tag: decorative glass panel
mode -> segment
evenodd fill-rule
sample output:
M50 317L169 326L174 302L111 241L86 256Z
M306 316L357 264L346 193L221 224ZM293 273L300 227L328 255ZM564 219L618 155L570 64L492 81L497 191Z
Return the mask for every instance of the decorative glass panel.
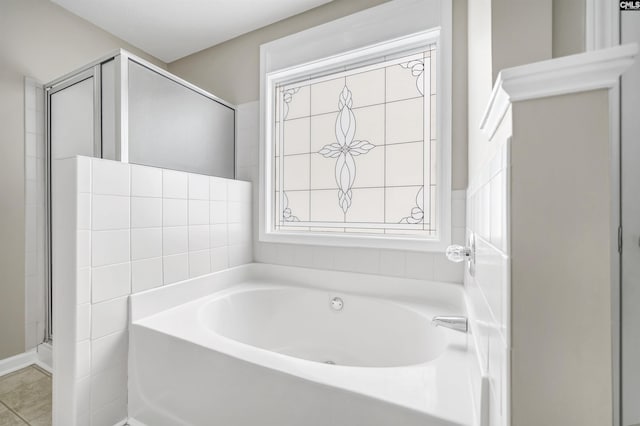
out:
M273 139L273 187L274 229L280 232L293 231L386 234L429 238L435 235L437 230L436 203L437 191L436 76L436 44L418 52L371 61L366 65L342 69L323 76L310 76L304 79L275 86Z

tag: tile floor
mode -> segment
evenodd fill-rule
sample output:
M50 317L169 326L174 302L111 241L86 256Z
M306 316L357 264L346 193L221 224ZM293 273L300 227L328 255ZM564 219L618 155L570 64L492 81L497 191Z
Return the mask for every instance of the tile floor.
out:
M27 367L4 376L0 377L0 426L50 426L52 422L51 417L51 411L52 379L49 373L35 365Z

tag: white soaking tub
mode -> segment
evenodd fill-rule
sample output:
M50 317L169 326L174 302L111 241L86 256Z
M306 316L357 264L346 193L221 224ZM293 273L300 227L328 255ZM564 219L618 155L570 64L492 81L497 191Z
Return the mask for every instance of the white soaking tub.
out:
M471 381L469 364L474 360L467 334L431 325L431 318L436 315L465 315L462 289L459 285L259 264L250 264L131 296L129 380L129 415L135 421L151 426L193 425L198 426L391 426L474 425L470 385Z

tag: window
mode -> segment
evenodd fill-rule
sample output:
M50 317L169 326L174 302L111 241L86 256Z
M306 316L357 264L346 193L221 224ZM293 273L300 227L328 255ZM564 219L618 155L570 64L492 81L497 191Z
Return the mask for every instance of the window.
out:
M439 74L439 31L435 30L376 45L268 74L265 107L265 229L263 240L360 246L429 247L429 243L442 243L448 210L444 206L450 191L450 180L445 178L450 168L445 159L449 143L439 135L442 116L439 112L441 89Z

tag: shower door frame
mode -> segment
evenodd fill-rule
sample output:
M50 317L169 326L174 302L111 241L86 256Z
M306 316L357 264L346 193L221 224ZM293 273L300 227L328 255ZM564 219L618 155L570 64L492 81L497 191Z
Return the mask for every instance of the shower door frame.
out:
M115 97L115 161L129 163L129 112L128 108L129 74L129 61L134 62L178 84L211 100L229 108L234 111L233 168L233 178L236 178L237 170L235 159L237 155L237 106L216 96L123 49L118 49L91 62L44 85L45 95L45 163L44 177L45 199L45 263L44 267L45 287L45 335L44 342L51 342L53 338L53 314L52 299L53 293L52 272L51 171L51 123L50 118L51 104L51 95L89 78L94 78L94 157L103 158L102 69L103 64L113 61L115 66L114 81L116 90Z
M102 62L83 68L44 85L45 99L45 153L44 170L45 206L45 242L44 246L45 260L44 270L45 286L45 315L44 342L51 343L53 336L52 305L53 301L52 274L52 213L51 195L52 185L52 175L51 116L51 97L55 94L93 77L93 117L94 121L93 142L93 150L94 156L101 157L102 153L101 71Z

